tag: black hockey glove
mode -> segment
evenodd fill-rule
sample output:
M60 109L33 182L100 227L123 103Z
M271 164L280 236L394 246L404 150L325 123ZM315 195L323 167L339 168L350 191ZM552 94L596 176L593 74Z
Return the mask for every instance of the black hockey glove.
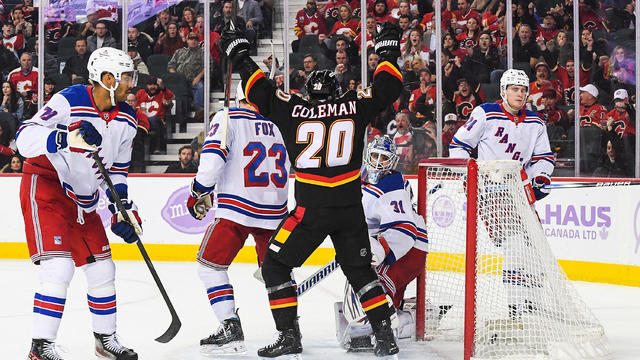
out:
M399 43L401 31L397 25L390 22L385 22L378 26L377 33L375 37L375 53L382 58L384 57L396 59L400 56L400 48Z
M250 44L241 30L232 25L230 20L224 27L222 33L220 43L221 49L234 64L235 64L245 58L250 56Z

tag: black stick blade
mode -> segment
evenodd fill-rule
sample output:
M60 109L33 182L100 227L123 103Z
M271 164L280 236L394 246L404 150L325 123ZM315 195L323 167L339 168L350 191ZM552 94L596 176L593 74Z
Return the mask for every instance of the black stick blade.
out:
M159 337L155 339L158 342L163 343L167 343L173 339L177 334L179 331L181 327L181 322L177 316L178 315L172 314L172 321L168 329Z

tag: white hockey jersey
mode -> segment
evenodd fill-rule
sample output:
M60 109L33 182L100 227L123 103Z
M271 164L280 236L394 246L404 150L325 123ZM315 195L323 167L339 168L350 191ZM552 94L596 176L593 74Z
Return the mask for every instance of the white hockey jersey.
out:
M413 210L409 185L400 172L394 172L382 178L377 184L362 184L362 201L370 237L377 238L387 254L383 263L390 265L402 257L413 247L426 252L428 243L425 223L423 218ZM382 237L385 241L379 241Z
M267 229L276 229L280 222L287 214L287 202L290 164L281 134L277 127L271 122L257 113L246 109L230 108L226 137L227 145L223 150L220 146L220 141L223 135L219 130L223 119L223 112L219 111L214 117L203 145L198 171L195 178L199 188L203 188L209 191L214 190L216 201L216 218L224 218L246 226Z
M518 160L521 164L531 180L541 173L551 176L555 163L555 157L550 148L546 126L541 118L534 112L527 110L519 117L515 117L505 111L500 103L487 103L476 107L472 112L468 121L456 131L449 148L450 158L469 158L472 150L478 146L478 160Z
M46 105L36 113L32 119L24 121L17 131L16 142L19 152L28 159L45 155L57 172L58 178L67 196L86 212L94 211L99 201L99 188L106 190L107 186L90 153L81 153L71 152L65 149L52 153L47 152L47 140L52 131L57 130L66 131L68 124L82 120L90 122L102 136L102 142L98 149L98 153L117 191L127 191L127 177L131 159L132 143L137 131L137 122L135 111L126 102L121 102L109 112L101 112L95 105L91 92L92 86L75 85L55 94Z

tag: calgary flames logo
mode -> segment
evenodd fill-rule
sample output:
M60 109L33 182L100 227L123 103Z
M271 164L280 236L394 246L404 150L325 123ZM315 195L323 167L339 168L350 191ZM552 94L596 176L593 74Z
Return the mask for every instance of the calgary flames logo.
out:
M456 109L459 117L459 121L464 121L468 120L473 109L473 105L469 102L462 102L458 104L457 103Z

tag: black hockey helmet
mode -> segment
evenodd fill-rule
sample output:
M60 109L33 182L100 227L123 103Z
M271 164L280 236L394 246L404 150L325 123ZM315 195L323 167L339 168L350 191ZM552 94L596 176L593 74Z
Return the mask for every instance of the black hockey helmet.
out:
M316 100L334 99L338 97L340 90L340 86L333 71L327 70L315 70L310 73L305 84L305 88L311 99Z

